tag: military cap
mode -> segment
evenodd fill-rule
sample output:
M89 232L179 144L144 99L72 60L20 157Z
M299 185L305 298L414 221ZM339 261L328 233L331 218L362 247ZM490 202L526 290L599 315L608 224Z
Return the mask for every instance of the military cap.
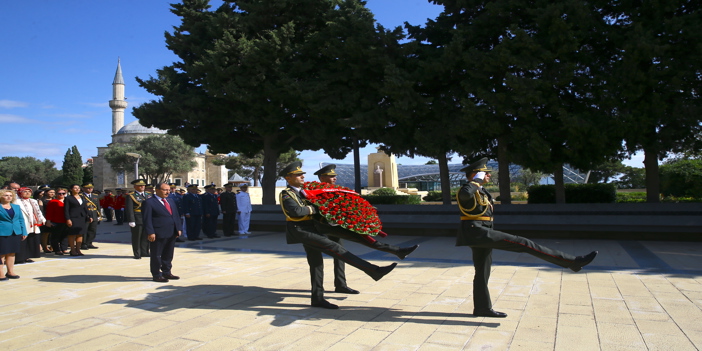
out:
M131 184L136 185L147 185L146 181L143 179L137 179L133 181L132 180Z
M115 191L121 191L124 189L120 188L116 188Z
M225 184L224 185L225 189L227 187L233 187L233 183L230 182Z
M194 184L190 184L186 187L189 188L198 188L198 185Z
M215 187L215 185L210 184L208 185L207 185L203 188L206 189L210 189Z
M288 176L289 175L295 175L304 174L306 173L301 170L302 163L298 161L297 161L290 164L283 169L279 174L279 176L284 177Z
M103 192L112 192L112 190L108 189L104 189Z
M46 185L42 185L37 189L39 190L43 190L45 191L51 189L51 186L48 184L44 184Z
M177 183L168 183L168 185L172 188L173 188L177 187Z
M460 170L462 172L468 173L479 172L491 172L491 171L487 166L487 164L488 158L483 158L465 167Z
M336 165L334 164L330 164L315 172L314 175L336 176L337 174L335 171Z
M93 184L89 182L85 182L87 183L83 183L82 186L84 188L94 188Z

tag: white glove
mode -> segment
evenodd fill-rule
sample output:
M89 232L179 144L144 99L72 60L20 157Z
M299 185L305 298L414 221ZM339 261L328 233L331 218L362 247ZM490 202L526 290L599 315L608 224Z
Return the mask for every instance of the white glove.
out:
M134 228L136 225L136 223L134 222L130 222L128 223L129 227L130 227Z

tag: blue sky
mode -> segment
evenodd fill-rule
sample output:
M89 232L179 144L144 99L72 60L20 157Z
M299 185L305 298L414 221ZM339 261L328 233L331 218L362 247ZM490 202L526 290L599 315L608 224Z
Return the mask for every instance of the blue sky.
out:
M128 107L125 113L125 124L136 120L131 114L132 108L155 98L137 85L135 77L146 78L155 74L157 69L170 64L178 58L166 48L163 34L179 24L179 18L169 11L172 0L123 0L119 1L63 0L40 0L36 1L0 1L0 26L3 34L0 39L0 123L6 131L4 138L0 139L0 156L31 156L41 159L47 158L55 161L60 168L66 150L76 144L84 160L97 154L97 147L107 145L111 140L111 111L108 105L112 92L112 83L119 56L124 74ZM406 21L414 25L424 24L427 18L435 18L442 9L426 0L368 0L367 5L374 14L377 21L387 28L401 25ZM319 162L352 163L350 154L344 161L332 160L322 152L302 152L306 170L316 170ZM400 164L425 164L428 158L397 158ZM367 153L375 152L373 145L361 150L361 161L365 163Z

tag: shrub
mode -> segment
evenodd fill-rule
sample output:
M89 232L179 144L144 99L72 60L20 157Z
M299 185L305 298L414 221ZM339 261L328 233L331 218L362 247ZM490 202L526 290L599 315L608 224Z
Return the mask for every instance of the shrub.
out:
M566 203L614 203L616 200L616 186L611 184L596 183L598 184L566 184L565 189ZM545 203L555 203L555 185L538 185L528 188L528 204Z
M625 193L617 193L616 198L616 202L619 203L645 203L646 201L646 192L629 192Z
M361 197L363 198L373 205L387 204L406 205L413 205L420 204L421 200L420 195L366 195Z
M438 191L429 191L427 195L422 198L423 200L428 202L433 201L442 201L442 192ZM451 197L452 201L454 201L456 197L456 192L452 190Z
M372 192L372 195L377 196L392 196L397 195L396 190L392 188L384 187L382 188L380 188Z
M660 168L661 191L664 196L683 197L693 197L698 198L702 197L702 160L676 160L663 165Z

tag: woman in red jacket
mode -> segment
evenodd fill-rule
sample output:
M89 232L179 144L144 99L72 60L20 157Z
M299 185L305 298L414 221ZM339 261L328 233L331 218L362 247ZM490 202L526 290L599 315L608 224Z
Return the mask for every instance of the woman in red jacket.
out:
M64 206L64 201L68 190L64 188L58 188L56 192L56 198L49 201L46 205L46 226L51 228L51 246L55 255L64 255L64 251L61 247L63 241L66 236L67 230Z

